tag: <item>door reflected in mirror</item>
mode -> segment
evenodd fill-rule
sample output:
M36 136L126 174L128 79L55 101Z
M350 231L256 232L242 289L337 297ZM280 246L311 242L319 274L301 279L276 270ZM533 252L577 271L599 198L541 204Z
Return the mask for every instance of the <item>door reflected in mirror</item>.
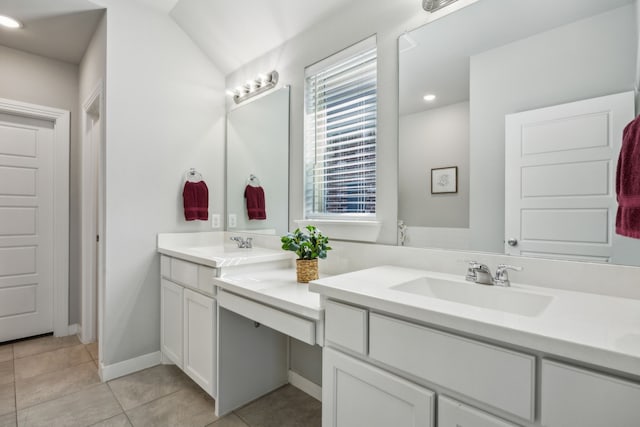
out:
M227 157L226 166L227 231L245 231L249 232L282 235L288 231L289 125L289 87L285 87L269 94L241 105L229 112L227 119Z
M635 116L633 91L636 85L637 32L634 0L566 0L523 0L516 2L482 0L399 37L399 219L407 225L404 245L468 250L574 260L639 265L640 241L615 235L615 169L624 125ZM457 193L432 193L431 169L457 167ZM562 110L569 104L625 93L620 106L599 105L594 109ZM508 117L516 121L511 131L505 130ZM508 160L505 156L505 147L511 148Z

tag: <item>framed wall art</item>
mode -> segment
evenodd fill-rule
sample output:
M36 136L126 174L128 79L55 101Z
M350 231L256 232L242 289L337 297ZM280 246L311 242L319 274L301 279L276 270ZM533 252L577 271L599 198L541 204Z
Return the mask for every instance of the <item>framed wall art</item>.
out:
M458 193L457 174L458 169L456 165L452 167L438 168L431 169L431 194Z

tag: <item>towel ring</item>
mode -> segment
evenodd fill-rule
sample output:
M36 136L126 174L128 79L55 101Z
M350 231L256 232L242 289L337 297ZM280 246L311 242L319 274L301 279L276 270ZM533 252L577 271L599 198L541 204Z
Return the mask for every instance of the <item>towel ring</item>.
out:
M259 187L261 185L260 182L259 178L253 174L250 174L247 180L247 184L255 187Z
M203 180L202 174L198 172L195 168L190 168L188 172L186 174L186 180L189 182L198 182Z

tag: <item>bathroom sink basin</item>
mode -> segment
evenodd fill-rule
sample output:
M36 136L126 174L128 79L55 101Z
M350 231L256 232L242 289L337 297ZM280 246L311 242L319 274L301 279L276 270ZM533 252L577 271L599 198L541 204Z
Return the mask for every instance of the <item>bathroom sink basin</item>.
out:
M450 301L462 304L520 315L534 317L542 313L552 300L551 296L525 292L518 289L482 285L459 281L448 280L430 277L422 277L391 287L390 289L413 294Z

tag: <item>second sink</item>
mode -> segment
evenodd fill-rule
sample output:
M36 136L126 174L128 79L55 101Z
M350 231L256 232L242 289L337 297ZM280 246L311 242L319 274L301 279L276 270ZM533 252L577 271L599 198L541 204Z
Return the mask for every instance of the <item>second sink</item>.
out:
M534 317L542 313L552 300L552 296L531 293L511 288L499 288L468 283L464 281L447 280L426 276L393 286L389 289L424 296L499 311L525 316Z

